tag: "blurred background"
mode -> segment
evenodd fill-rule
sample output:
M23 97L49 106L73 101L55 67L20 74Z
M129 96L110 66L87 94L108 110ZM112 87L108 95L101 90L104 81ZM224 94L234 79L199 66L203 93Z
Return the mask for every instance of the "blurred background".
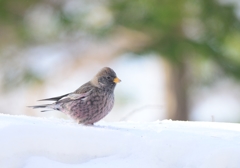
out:
M55 111L43 113L25 107L29 105L36 105L42 103L35 100L62 95L73 91L89 80L103 67L108 66L115 70L118 76L122 81L115 89L116 102L112 111L104 120L108 122L119 121L153 121L166 119L181 120L226 122L240 122L240 4L239 0L140 0L136 1L122 0L23 0L19 1L11 0L0 0L0 113L46 117L69 118L65 115Z

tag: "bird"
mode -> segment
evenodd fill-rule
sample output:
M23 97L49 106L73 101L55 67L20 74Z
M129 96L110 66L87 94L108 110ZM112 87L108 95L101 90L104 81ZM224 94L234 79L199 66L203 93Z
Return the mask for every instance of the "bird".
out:
M114 91L117 83L121 82L121 81L116 74L112 69L108 67L104 67L89 81L81 86L73 92L59 96L40 100L38 101L54 101L54 103L50 104L37 105L33 106L28 106L34 109L40 108L44 108L43 112L54 110L60 111L76 120L79 124L86 125L93 125L107 115L112 109L114 105Z

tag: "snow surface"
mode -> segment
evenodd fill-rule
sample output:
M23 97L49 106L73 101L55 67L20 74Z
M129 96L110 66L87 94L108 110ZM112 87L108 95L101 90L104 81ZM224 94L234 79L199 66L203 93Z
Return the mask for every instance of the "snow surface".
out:
M100 122L93 126L85 126L79 125L72 121L51 118L45 119L41 118L0 114L0 168L51 168L55 167L60 168L91 168L95 167L102 168L110 167L119 168L130 168L134 167L141 168L240 168L240 124L205 122L184 122L167 120L149 123L136 123L126 122L112 123Z

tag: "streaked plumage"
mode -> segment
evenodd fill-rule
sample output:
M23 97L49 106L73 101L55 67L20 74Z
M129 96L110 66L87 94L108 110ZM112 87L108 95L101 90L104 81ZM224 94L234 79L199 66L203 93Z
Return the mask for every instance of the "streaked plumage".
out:
M45 99L39 101L55 101L55 103L51 104L40 105L34 106L29 107L36 108L43 108L56 110L61 111L66 114L69 115L76 120L81 124L87 125L91 125L100 120L104 117L110 112L113 107L114 103L114 91L116 84L121 81L118 79L115 72L111 68L105 67L96 74L92 80L86 83L79 88L75 91L61 96ZM45 110L43 111L49 111Z

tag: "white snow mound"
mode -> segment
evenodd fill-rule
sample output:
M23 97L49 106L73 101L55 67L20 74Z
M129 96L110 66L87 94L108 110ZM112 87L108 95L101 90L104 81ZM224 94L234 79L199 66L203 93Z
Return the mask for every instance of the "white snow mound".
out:
M127 122L113 123L100 122L93 126L83 126L67 120L53 119L46 119L23 116L15 116L0 114L0 168L51 168L55 167L60 168L91 168L95 167L100 168L112 167L117 168L130 168L134 167L141 168L234 168L240 168L240 124L205 122L196 122L164 121L149 123L131 123Z

